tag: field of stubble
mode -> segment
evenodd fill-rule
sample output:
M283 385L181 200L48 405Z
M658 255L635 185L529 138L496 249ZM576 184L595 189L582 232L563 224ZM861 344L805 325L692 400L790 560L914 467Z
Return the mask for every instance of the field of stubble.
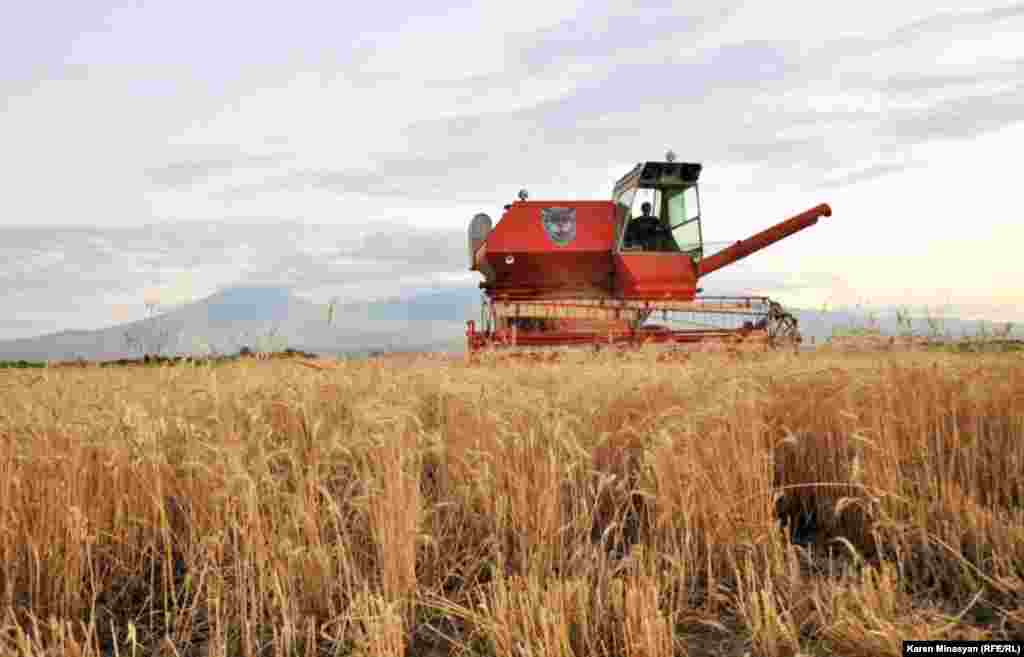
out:
M223 366L0 371L0 655L493 655L497 656L900 655L902 639L1022 637L1024 627L1024 354L994 355L788 353L740 357L697 353L684 363L663 364L645 353L622 360L573 356L559 364L466 366L458 361L395 359L345 363L239 362Z

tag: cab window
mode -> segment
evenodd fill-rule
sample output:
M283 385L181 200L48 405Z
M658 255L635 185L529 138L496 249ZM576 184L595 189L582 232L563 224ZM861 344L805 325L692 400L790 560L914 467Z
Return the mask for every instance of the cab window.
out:
M699 258L701 255L702 239L700 223L699 200L696 186L690 186L683 189L671 189L665 191L665 205L668 222L672 230L672 237L679 251L686 252Z

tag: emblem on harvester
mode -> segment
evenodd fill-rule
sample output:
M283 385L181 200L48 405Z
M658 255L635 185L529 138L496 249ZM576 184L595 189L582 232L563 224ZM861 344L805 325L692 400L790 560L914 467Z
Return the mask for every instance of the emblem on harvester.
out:
M576 217L575 208L553 207L542 209L542 222L547 234L556 245L564 246L572 242L576 237Z

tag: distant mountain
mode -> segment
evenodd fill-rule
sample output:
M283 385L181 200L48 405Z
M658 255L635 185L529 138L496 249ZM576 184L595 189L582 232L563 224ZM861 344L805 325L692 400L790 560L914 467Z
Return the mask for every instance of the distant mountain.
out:
M874 311L858 310L844 310L818 311L802 309L788 309L798 320L801 333L807 343L812 339L819 343L838 333L862 330L875 330L884 335L904 335L910 333L921 336L950 339L987 334L1005 330L1007 324L980 320L967 320L951 317L934 317L930 318L919 316L909 317L909 327L905 319L902 324L895 308L883 308ZM1011 325L1008 337L1024 338L1024 327Z
M328 307L298 297L285 288L242 286L222 290L211 296L152 318L94 331L65 331L33 338L0 342L0 360L108 360L137 356L144 352L174 354L236 353L243 346L259 349L281 349L288 347L321 354L363 354L374 351L463 351L466 320L480 317L480 291L475 288L451 288L425 292L408 297L338 305L329 324ZM883 309L873 316L861 311L831 311L791 310L797 318L806 342L821 343L838 331L873 328L891 336L907 331L897 320L895 313ZM924 319L912 320L911 330L919 334L931 334L933 330L950 337L979 333L983 323L954 319L933 320L934 328ZM1024 337L1019 327L1010 335Z
M371 321L393 321L397 320L410 321L451 321L464 322L479 316L481 292L478 288L455 288L422 293L408 298L397 297L363 303L346 305L341 307L344 312L364 313Z
M212 322L259 321L284 321L295 314L311 310L306 303L291 295L287 289L272 287L237 287L214 294L198 304L205 309L206 319Z
M371 351L406 350L459 350L464 337L465 323L460 314L466 310L466 295L460 291L449 300L435 299L429 294L410 300L410 311L402 311L404 301L393 299L375 303L348 304L335 308L332 322L328 323L328 307L300 298L284 288L240 286L223 290L209 297L148 319L93 331L67 331L31 338L0 341L0 360L109 360L137 356L145 352L180 354L236 353L242 346L269 349L290 347L323 354L364 353Z

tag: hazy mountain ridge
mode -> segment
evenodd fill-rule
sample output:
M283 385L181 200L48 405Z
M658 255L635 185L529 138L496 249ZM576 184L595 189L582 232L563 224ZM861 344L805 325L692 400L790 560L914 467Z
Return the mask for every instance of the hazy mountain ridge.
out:
M395 300L373 304L360 303L337 306L329 323L328 307L298 297L285 288L241 286L220 291L209 297L146 319L92 331L66 331L35 337L0 342L0 359L51 360L110 360L141 355L145 351L175 354L235 353L243 346L270 349L290 347L318 353L364 352L369 350L412 349L429 350L446 347L451 338L462 337L466 328L457 308L450 313L450 320L443 319L444 313L434 312L433 316L441 319L404 320L400 311L402 302ZM410 307L414 316L419 306L414 302Z
M372 351L461 351L464 345L465 321L480 317L480 291L475 288L451 288L425 291L406 298L395 297L373 301L337 305L331 316L327 305L313 303L279 287L241 286L222 290L204 299L143 320L92 331L70 330L42 336L0 342L0 360L110 360L150 353L207 355L213 353L235 353L244 346L269 350L291 348L322 354L365 353ZM950 318L913 318L909 328L899 321L895 309L814 311L792 309L807 343L820 343L839 331L869 328L893 336L911 331L919 335L939 334L954 337L1001 330L1002 325ZM1014 327L1010 337L1024 337L1021 327Z

